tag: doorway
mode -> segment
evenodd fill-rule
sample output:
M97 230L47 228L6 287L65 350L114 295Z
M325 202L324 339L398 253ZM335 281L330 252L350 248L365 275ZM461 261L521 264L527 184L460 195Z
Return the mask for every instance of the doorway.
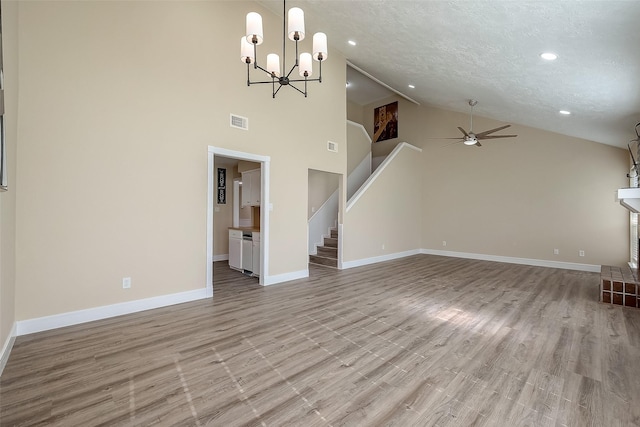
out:
M226 149L209 145L208 150L208 165L207 186L208 190L207 203L207 228L206 245L207 249L206 260L206 286L207 296L213 296L213 278L214 272L213 268L214 256L214 216L218 194L217 189L217 171L214 158L218 157L255 162L260 164L260 227L260 254L259 258L260 268L259 284L264 286L268 282L269 272L268 268L269 252L269 185L270 157ZM233 183L231 179L229 189L233 192Z

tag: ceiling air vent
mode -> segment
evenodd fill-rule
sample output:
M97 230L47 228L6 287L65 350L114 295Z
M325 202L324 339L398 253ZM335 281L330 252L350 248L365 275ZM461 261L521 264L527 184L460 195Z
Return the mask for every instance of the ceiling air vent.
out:
M248 118L233 114L231 114L230 117L230 125L232 128L236 128L244 130L248 130Z
M338 152L338 144L334 142L330 141L327 141L327 147L328 151L334 152Z

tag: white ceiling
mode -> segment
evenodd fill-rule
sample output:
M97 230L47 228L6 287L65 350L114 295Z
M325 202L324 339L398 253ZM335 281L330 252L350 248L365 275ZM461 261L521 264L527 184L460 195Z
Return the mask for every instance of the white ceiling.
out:
M382 86L351 67L347 66L347 99L362 106L378 101L394 94L392 91Z
M329 38L329 62L332 48L342 52L348 61L390 86L422 104L469 113L468 99L478 99L474 114L502 121L530 126L621 147L636 137L634 127L640 120L640 0L541 1L505 1L303 0L287 1L287 9L296 5L304 10L307 34L322 30ZM347 90L349 99L360 104L376 100L379 94L368 97L361 93ZM266 0L259 2L282 16L282 2ZM548 51L556 52L560 58L553 62L543 61L538 54ZM562 109L572 111L571 116L562 116L557 112ZM348 40L355 40L358 46L349 46Z

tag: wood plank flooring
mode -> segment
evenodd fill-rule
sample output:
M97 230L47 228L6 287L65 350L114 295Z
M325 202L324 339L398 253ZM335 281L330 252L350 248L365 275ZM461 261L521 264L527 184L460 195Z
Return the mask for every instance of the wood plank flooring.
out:
M520 426L640 426L640 310L598 303L599 274L424 255L416 256L344 271L310 266L310 278L264 288L255 281L229 269L224 262L214 264L214 300L193 302L17 338L0 383L0 425L121 426Z

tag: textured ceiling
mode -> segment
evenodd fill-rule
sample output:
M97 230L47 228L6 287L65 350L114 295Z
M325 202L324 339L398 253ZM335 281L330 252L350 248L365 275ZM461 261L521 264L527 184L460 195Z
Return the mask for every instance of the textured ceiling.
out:
M301 0L287 2L287 9L296 5L304 10L307 33L322 31L328 35L330 49L339 50L352 63L388 85L422 104L468 113L467 99L479 100L474 114L506 122L530 126L625 148L628 141L635 138L634 125L640 121L640 0L621 1L501 1ZM282 16L282 2L266 0L259 2ZM560 57L554 62L543 61L538 54L548 51L555 52ZM560 109L572 111L570 116L559 116ZM367 99L363 94L353 94L360 100ZM348 40L356 40L357 46L349 46Z

